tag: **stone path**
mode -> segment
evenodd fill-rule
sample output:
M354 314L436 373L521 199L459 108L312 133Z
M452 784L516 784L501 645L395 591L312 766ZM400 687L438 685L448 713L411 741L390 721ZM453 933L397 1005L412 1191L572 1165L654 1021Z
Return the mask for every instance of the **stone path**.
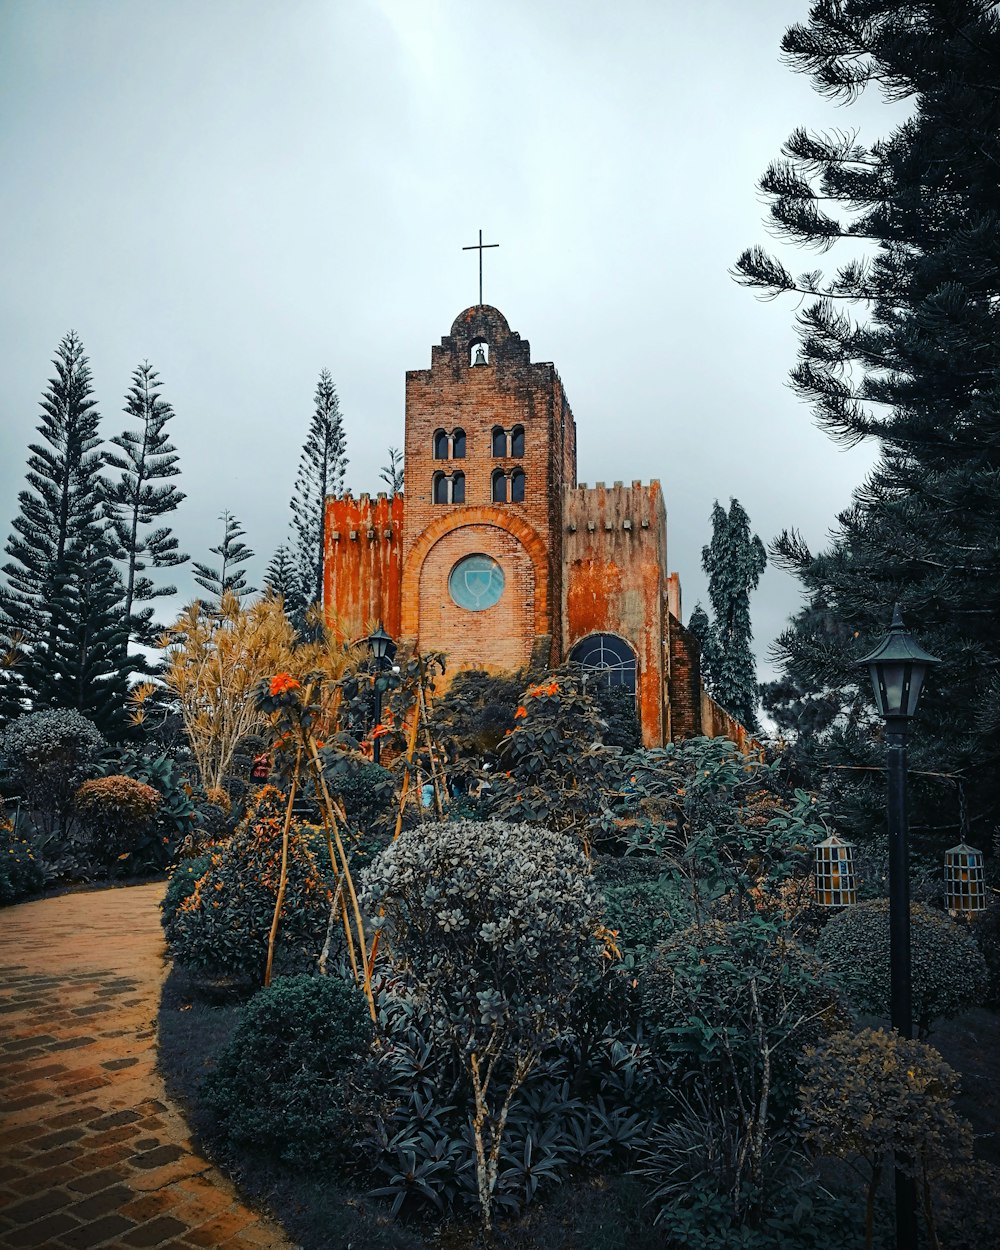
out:
M169 1102L156 1069L155 1023L165 970L158 904L164 886L154 884L47 898L0 910L0 1245L11 1250L46 1247L56 1250L218 1247L227 1250L290 1250L290 1243L277 1225L244 1206L229 1181L194 1151L181 1113Z

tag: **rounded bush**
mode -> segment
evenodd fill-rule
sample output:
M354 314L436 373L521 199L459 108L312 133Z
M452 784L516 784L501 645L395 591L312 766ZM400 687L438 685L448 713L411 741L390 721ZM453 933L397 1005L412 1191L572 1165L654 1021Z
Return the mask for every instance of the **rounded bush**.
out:
M974 939L946 915L916 902L910 909L913 1018L921 1037L926 1036L934 1020L952 1017L974 1004L986 990L987 966ZM889 900L880 899L847 908L830 919L817 942L817 951L858 1011L887 1017L890 1006L889 927Z
M373 1032L365 1000L358 987L336 978L300 975L280 979L254 996L245 1007L234 1034L204 1088L207 1101L217 1117L219 1130L233 1144L253 1147L295 1165L320 1169L328 1164L330 1156L347 1137L350 1125L345 1106L349 1073L371 1046Z
M252 812L226 845L211 853L210 866L172 916L164 921L169 952L180 964L206 977L246 983L260 983L266 966L268 939L279 887L286 796L270 785L259 792ZM294 823L289 838L287 880L275 948L275 972L300 972L314 966L323 945L332 898L308 846Z
M85 781L75 793L74 805L86 838L99 861L108 866L129 858L139 849L143 837L151 828L160 805L161 796L155 788L126 775L113 775Z
M47 833L63 828L72 815L74 794L80 785L97 772L96 760L105 743L96 726L78 712L67 709L53 709L23 715L9 724L3 739L3 751L14 782L21 789L22 807L38 815Z

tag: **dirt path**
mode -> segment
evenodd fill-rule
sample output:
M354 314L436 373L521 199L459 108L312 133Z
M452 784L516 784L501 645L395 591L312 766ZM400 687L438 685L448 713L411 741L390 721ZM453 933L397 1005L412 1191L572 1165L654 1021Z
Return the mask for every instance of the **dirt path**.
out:
M155 1023L165 967L158 904L165 887L154 884L48 898L0 910L0 1245L14 1249L48 1247L54 1250L96 1250L100 1247L218 1247L227 1250L290 1250L291 1244L275 1224L242 1205L230 1182L193 1150L183 1117L169 1102L156 1068Z

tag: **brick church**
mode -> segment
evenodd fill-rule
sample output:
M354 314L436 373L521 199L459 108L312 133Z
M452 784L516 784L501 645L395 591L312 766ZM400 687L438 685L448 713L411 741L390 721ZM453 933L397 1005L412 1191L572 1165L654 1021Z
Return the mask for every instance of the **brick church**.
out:
M496 308L479 304L462 312L431 355L431 367L406 373L405 426L405 495L346 495L326 501L325 604L329 621L348 638L364 638L380 620L402 652L445 652L449 673L468 668L513 672L527 667L576 662L635 692L644 743L648 746L699 734L731 736L743 745L746 733L702 690L696 641L681 624L680 579L668 571L665 508L659 482L577 484L575 420L554 364L531 361L530 348Z

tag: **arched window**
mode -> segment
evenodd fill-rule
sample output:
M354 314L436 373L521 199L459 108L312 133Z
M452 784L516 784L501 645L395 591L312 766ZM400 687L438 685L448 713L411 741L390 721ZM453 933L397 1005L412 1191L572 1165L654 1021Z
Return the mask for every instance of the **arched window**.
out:
M492 430L492 455L496 458L501 458L506 456L507 452L507 444L506 433L502 427L498 426L494 426Z
M466 452L466 436L465 431L460 428L456 428L452 434L452 458L465 458Z
M595 674L599 680L613 686L623 686L634 694L636 689L636 656L630 645L622 639L610 634L592 634L576 644L570 653L570 661Z
M448 502L448 478L442 473L435 473L433 480L433 502L436 504L443 504Z
M525 475L523 471L516 470L511 474L510 483L510 500L513 502L523 502L525 497Z
M495 470L492 476L492 498L493 502L507 502L507 495L508 482L506 476L502 470Z
M461 472L457 472L451 476L451 503L465 503L465 475Z
M489 345L483 340L475 340L470 345L470 367L489 365Z
M434 459L445 460L449 458L448 451L448 436L445 430L439 429L434 433L433 440L433 455Z
M524 431L523 426L518 425L513 428L510 435L510 456L517 458L523 457L524 453Z

